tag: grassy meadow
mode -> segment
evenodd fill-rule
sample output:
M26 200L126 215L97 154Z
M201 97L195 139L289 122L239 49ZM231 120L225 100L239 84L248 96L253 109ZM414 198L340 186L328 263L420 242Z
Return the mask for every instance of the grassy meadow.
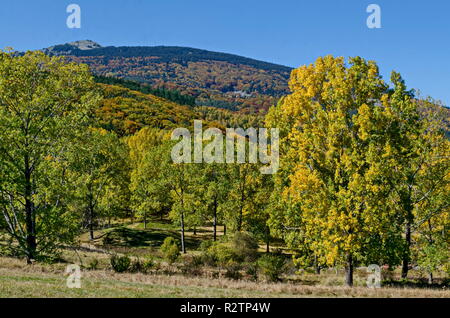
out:
M130 220L125 225L115 225L95 232L96 240L90 241L87 233L80 236L79 247L64 249L60 258L52 262L27 265L25 260L9 257L0 257L0 298L41 298L111 298L192 298L205 297L218 298L337 297L415 298L419 297L446 298L450 297L450 291L444 275L435 277L435 284L431 286L426 285L426 275L416 270L412 270L408 281L400 281L400 271L383 271L383 287L374 289L366 287L367 273L365 268L355 269L355 287L344 287L343 268L331 268L322 270L320 275L307 271L301 271L288 267L279 282L269 282L262 277L256 281L243 274L240 279L231 279L226 277L226 268L203 266L191 271L185 270L186 265L192 257L200 254L199 247L203 241L211 239L211 229L207 227L197 229L196 234L191 231L186 232L187 253L171 264L165 261L160 251L160 247L167 236L177 238L179 234L175 227L165 220L154 219L149 221L145 230L142 223L134 223ZM155 265L147 273L135 272L116 273L111 267L110 261L111 255L126 255L132 259L141 260L151 257ZM66 283L68 276L65 271L68 264L77 264L81 266L81 288L67 288ZM281 245L273 245L272 249L282 249L285 257L289 259L288 251L283 249ZM266 246L261 245L258 252L264 255ZM219 231L220 237L224 233Z

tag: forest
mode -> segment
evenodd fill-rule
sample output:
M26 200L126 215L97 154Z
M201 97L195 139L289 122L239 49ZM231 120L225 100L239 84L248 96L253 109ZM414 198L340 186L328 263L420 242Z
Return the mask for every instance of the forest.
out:
M44 53L54 56L65 56L67 60L89 65L91 70L96 76L97 81L107 84L119 84L132 89L166 98L176 102L189 105L210 106L245 113L266 112L282 96L288 93L287 82L291 68L285 66L268 63L234 55L190 48L176 47L102 47L93 41L82 41L43 49ZM80 44L85 46L87 42L92 48L88 49L79 49Z
M387 277L399 270L399 279L384 280L382 284L408 283L412 271L420 270L429 285L448 286L449 273L450 182L449 110L431 98L424 98L409 89L400 74L392 72L390 84L383 79L376 62L361 58L319 57L314 64L302 66L292 71L288 91L264 112L244 113L192 105L192 100L176 91L151 89L131 82L94 77L88 66L37 51L18 55L0 51L0 255L36 264L57 263L71 249L89 245L108 252L107 267L117 272L159 272L163 266L185 275L225 275L226 279L280 282L304 272L320 275L329 270L338 270L346 286L360 285L354 278L359 267L376 264L383 268ZM179 127L191 128L196 119L203 120L206 127L278 128L280 132L280 169L275 175L261 175L258 164L174 164L170 156L174 143L170 138L172 130ZM95 270L103 260L90 260L89 267Z

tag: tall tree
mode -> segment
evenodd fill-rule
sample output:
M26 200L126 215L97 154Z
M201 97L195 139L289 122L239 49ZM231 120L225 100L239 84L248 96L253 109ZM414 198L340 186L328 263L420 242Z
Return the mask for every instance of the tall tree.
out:
M282 163L288 161L288 184L284 191L285 199L298 206L297 213L302 225L301 234L310 250L326 264L332 265L339 261L344 261L346 269L346 285L353 285L353 270L355 263L365 251L367 237L381 231L382 225L391 223L389 212L378 205L368 205L368 201L373 195L366 182L371 179L371 171L365 160L369 146L360 129L360 115L366 109L375 109L387 89L374 62L367 62L361 58L350 59L348 67L343 58L327 57L316 60L315 65L301 67L293 72L290 81L291 95L287 96L268 118L269 124L276 127L289 127L289 132L280 134L289 148L283 155ZM373 144L379 151L385 145L381 144ZM377 200L370 200L371 204Z
M130 164L132 169L131 176L132 205L138 216L142 217L145 229L147 226L147 220L150 215L157 215L161 218L170 211L173 202L171 198L170 193L167 189L168 185L164 178L162 169L168 169L168 165L163 163L166 158L165 148L161 146L167 141L167 133L157 129L147 128L143 128L136 134L128 139L127 142L130 149Z
M94 231L99 217L105 216L110 218L112 213L118 215L126 209L125 205L129 203L129 169L127 165L127 158L128 154L126 146L115 134L102 129L97 129L91 128L82 135L81 139L75 146L70 158L70 170L67 172L74 187L75 209L80 210L85 219L85 223L88 229L90 239L95 240Z
M227 199L229 191L229 185L230 181L225 164L203 164L200 168L200 177L198 181L197 192L197 196L200 200L200 209L197 213L201 215L205 221L211 222L213 226L213 240L216 241L218 236L218 225L224 221L224 211L229 203Z
M62 176L48 170L54 162L60 162L64 160L67 148L77 134L86 127L88 112L98 101L91 76L86 66L67 63L60 58L50 57L38 52L29 52L21 56L16 56L11 53L0 52L0 168L0 205L3 216L6 222L9 235L16 241L20 253L26 257L28 263L46 253L54 250L59 243L70 241L73 237L69 228L73 223L68 221L69 217L62 208L64 198L55 192L46 196L47 189L62 187L64 183L53 178Z

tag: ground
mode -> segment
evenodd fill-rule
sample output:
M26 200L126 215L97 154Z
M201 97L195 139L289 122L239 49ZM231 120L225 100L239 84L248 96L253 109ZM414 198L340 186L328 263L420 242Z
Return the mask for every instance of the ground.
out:
M247 280L229 280L223 277L223 271L204 267L200 273L186 275L180 268L180 264L166 264L157 250L167 236L179 237L176 227L165 221L152 220L146 229L139 223L129 222L124 226L106 228L95 232L96 241L88 241L86 233L81 236L80 241L81 247L76 249L70 248L64 250L59 261L50 264L40 263L27 266L24 260L8 257L0 257L0 297L143 297L147 298L172 297L194 298L199 297L239 298L314 297L434 297L450 298L450 290L442 276L436 275L438 284L430 287L423 283L424 273L412 270L409 281L400 282L398 271L385 273L383 288L371 289L366 287L367 271L363 268L355 270L355 287L351 288L343 287L343 269L326 269L319 275L309 272L287 274L282 282L277 283L255 282ZM108 264L111 254L128 254L133 259L144 259L150 256L158 262L159 266L146 274L138 273L115 273ZM211 236L210 228L200 228L195 235L191 232L187 232L187 246L190 254L182 257L181 262L194 255L201 242ZM67 279L66 268L70 264L81 264L81 289L69 289L66 284ZM263 244L260 250L264 251Z

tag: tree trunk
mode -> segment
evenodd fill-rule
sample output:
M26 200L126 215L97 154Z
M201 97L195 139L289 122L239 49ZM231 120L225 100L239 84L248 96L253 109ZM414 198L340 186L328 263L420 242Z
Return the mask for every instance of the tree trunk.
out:
M184 212L181 212L181 245L182 253L185 254L186 254L185 241L185 236L184 219Z
M27 264L31 264L33 259L35 259L37 246L34 213L34 205L32 201L32 190L31 171L30 166L29 159L28 155L25 155L25 166L24 170L25 182L25 204L26 238L26 250Z
M353 258L351 254L349 254L347 258L346 271L346 281L345 281L347 286L352 287L353 285Z
M242 199L239 211L238 223L237 227L237 231L240 232L241 232L242 228L243 218L243 199Z
M90 208L89 211L89 227L90 239L91 241L94 240L94 236L93 219L93 209Z
M226 236L227 231L227 227L225 223L223 227L223 235Z
M193 231L193 235L196 236L197 234L197 230L196 226L194 226Z
M406 246L406 250L403 257L402 272L402 279L406 279L408 274L409 268L410 255L411 237L411 223L408 219L406 226L405 234Z
M317 275L320 275L321 271L321 268L318 262L318 258L317 255L314 255L314 261L315 271Z
M147 214L145 211L144 216L144 229L147 229Z
M213 238L214 242L217 241L217 200L215 200L214 203L214 210L213 227Z
M270 253L270 230L268 226L266 228L266 253Z
M433 277L433 273L431 272L429 272L429 277L428 281L429 285L432 285L434 280Z
M89 212L88 210L89 216L89 229L90 239L91 241L94 240L94 207L92 203L92 199L93 198L89 197Z

